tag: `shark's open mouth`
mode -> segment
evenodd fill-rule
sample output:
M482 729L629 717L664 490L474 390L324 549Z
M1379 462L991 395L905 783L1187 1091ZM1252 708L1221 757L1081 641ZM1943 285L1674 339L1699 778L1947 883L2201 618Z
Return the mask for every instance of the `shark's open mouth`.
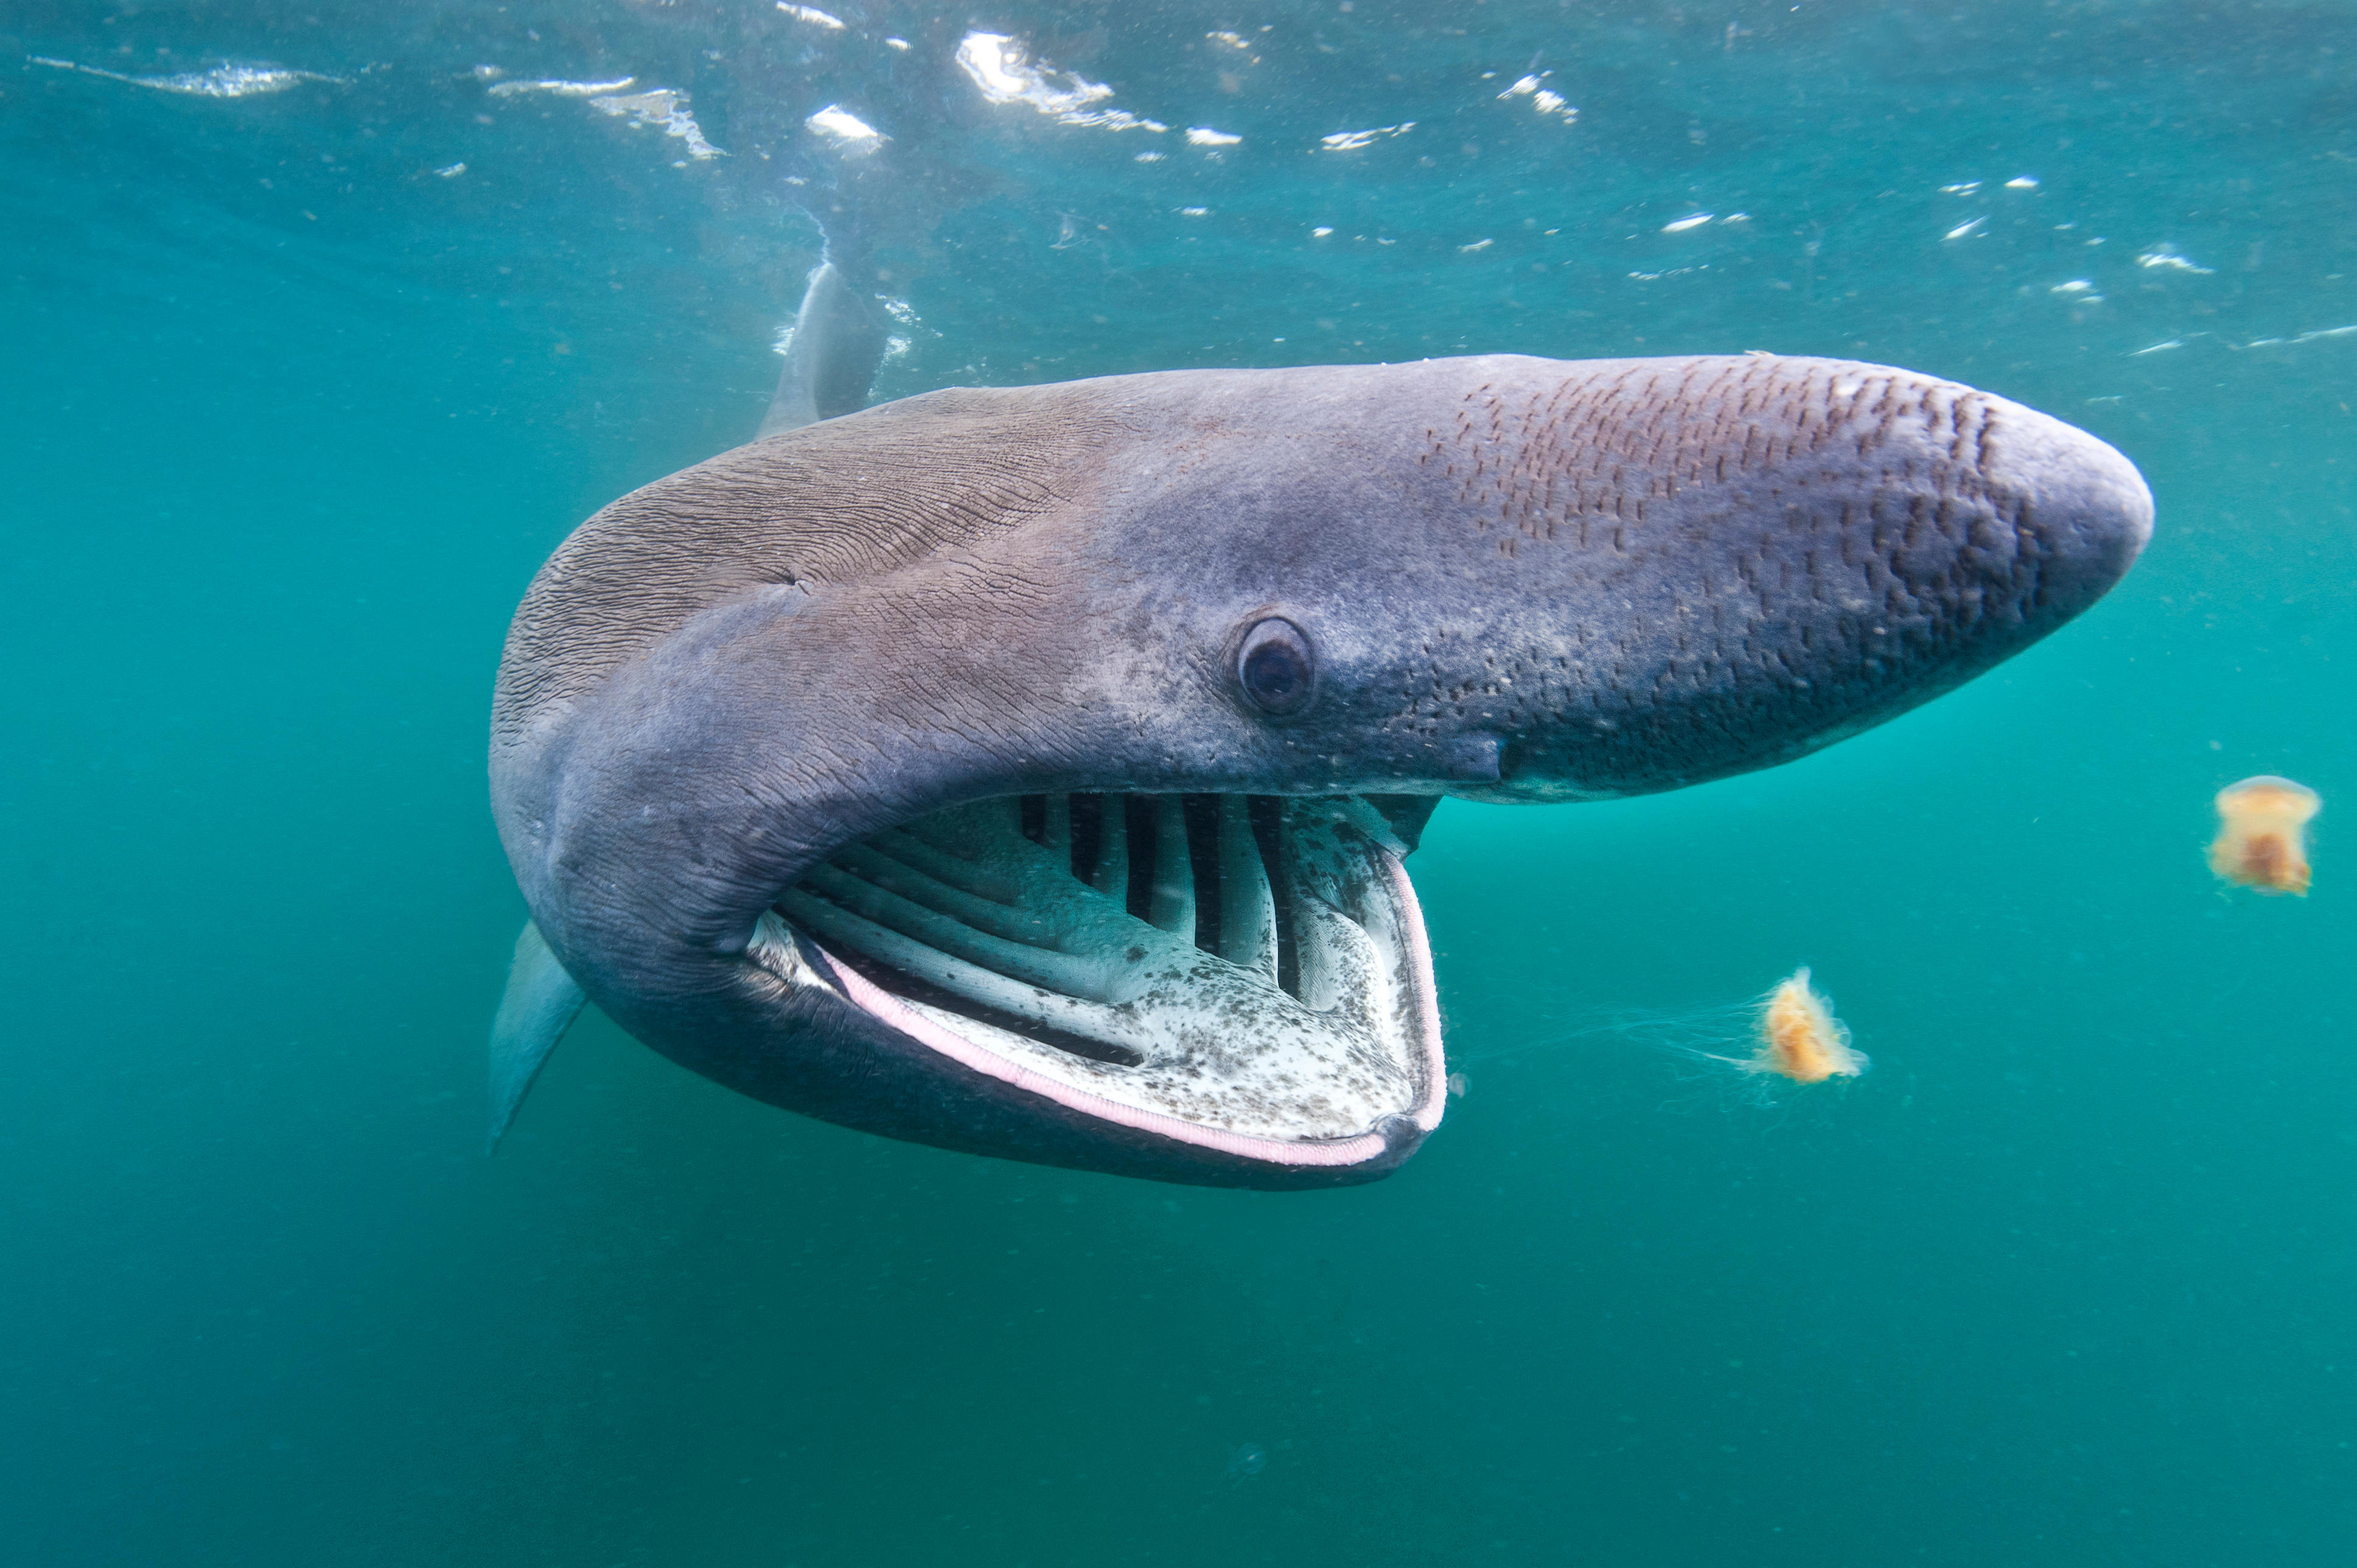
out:
M790 983L827 982L854 1004L932 1049L1081 1112L1197 1145L1290 1165L1351 1165L1369 1158L1410 1123L1426 1132L1438 1122L1446 1088L1427 944L1398 834L1367 799L1218 795L1058 795L985 800L939 811L844 847L782 895L758 929L752 958Z

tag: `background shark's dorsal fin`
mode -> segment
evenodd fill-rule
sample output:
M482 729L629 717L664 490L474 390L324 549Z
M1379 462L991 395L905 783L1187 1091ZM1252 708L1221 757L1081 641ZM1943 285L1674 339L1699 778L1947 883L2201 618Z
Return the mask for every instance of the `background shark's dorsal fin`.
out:
M527 921L517 940L506 987L490 1031L489 1058L490 1121L487 1154L494 1151L549 1054L585 1004L586 995L563 967L533 922Z
M884 355L888 335L875 305L850 283L832 259L811 274L772 402L757 435L765 438L866 407L872 381Z

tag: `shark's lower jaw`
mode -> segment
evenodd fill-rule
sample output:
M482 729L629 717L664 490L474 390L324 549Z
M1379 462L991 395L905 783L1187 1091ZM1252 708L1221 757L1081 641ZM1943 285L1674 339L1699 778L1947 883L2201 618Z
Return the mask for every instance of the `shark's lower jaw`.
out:
M845 847L784 893L759 924L749 956L789 984L820 983L923 1047L1080 1114L1227 1155L1281 1165L1340 1166L1364 1163L1437 1125L1447 1091L1428 950L1401 841L1365 799L1190 795L1077 795L994 799L947 809Z

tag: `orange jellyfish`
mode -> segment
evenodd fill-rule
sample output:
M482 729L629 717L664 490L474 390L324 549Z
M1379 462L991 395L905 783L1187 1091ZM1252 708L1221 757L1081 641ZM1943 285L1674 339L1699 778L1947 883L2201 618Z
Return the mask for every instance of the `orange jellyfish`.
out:
M1756 1022L1757 1050L1743 1066L1755 1072L1774 1072L1799 1083L1817 1083L1835 1077L1857 1077L1867 1069L1869 1058L1851 1046L1848 1029L1833 1014L1826 998L1812 987L1810 969L1803 966L1776 986L1760 1004Z
M2225 881L2269 894L2289 893L2306 897L2312 878L2307 855L2306 825L2320 809L2320 799L2312 789L2283 777L2263 775L2246 779L2220 791L2214 800L2222 826L2209 851L2209 864L2215 874Z
M2254 886L2264 894L2308 894L2308 822L2323 803L2314 789L2268 772L2218 790L2218 836L2211 843L2211 870L2239 886Z

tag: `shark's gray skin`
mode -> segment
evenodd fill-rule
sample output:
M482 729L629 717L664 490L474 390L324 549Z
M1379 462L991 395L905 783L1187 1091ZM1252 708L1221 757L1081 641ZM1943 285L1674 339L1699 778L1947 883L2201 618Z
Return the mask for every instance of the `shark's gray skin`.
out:
M874 1133L983 1154L1178 1181L1282 1188L1363 1181L1394 1169L1439 1120L1445 1077L1423 928L1401 862L1435 799L1565 802L1660 791L1791 759L1905 711L2020 650L2095 601L2132 563L2150 532L2151 499L2133 466L2094 437L2007 400L1906 370L1768 356L1583 361L1496 356L1395 365L1165 372L1028 388L940 391L756 441L613 502L557 550L518 610L500 675L490 764L498 826L547 951L518 958L529 1015L554 1017L548 957L630 1032L693 1069L761 1100Z

